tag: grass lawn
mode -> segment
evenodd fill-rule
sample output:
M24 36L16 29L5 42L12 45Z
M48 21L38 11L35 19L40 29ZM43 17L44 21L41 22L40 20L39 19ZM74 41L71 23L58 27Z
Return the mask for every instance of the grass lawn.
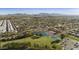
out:
M30 44L30 47L34 48L34 44L38 44L40 48L41 46L41 48L46 45L47 47L51 49L51 44L52 40L51 37L47 36L43 36L45 37L41 37L37 39L33 39L30 37L17 40L10 41L2 42L1 43L1 48L2 48L4 44L5 46L5 44L14 42L19 43L17 42L22 43L26 43L30 42L31 46Z
M8 43L24 43L29 45L26 45L34 49L42 49L40 50L47 49L55 49L59 50L63 48L58 44L60 43L55 43L51 44L51 42L54 40L49 36L44 36L36 39L34 39L30 37L16 40L8 41L4 42L0 42L1 46L0 44L0 48L5 48L3 46L7 44L11 45Z
M71 35L66 35L66 38L68 38L79 41L79 38Z

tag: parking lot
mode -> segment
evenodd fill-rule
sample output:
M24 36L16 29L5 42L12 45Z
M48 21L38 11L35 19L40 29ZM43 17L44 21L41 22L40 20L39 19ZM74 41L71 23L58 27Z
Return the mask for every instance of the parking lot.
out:
M68 38L64 38L66 39L63 39L62 46L63 46L63 50L79 50L79 45L78 41Z

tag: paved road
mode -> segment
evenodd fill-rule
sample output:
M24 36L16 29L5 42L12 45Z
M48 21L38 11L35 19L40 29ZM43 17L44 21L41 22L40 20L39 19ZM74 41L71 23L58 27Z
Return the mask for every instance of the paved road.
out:
M4 21L2 19L0 22L0 25L1 27Z
M5 30L6 28L6 21L2 20L0 22L0 33L3 32L7 31Z

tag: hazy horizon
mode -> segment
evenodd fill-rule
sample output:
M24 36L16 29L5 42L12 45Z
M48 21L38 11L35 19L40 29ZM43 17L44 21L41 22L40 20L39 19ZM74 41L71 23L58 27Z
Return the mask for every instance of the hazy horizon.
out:
M25 14L34 14L45 13L54 14L52 13L56 14L67 15L79 15L79 8L0 8L0 15L14 14L20 13Z

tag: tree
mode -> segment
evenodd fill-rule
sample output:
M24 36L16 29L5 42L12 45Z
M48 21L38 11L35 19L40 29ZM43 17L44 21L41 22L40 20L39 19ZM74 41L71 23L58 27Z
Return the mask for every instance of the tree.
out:
M52 48L55 50L61 50L62 49L61 45L55 44L53 44Z
M63 34L61 34L60 38L61 36L61 39L64 39L65 35Z
M4 45L3 44L3 48L8 49L13 49L11 50L19 49L19 50L28 48L28 46L24 43L19 43L11 42L13 43L8 43Z

